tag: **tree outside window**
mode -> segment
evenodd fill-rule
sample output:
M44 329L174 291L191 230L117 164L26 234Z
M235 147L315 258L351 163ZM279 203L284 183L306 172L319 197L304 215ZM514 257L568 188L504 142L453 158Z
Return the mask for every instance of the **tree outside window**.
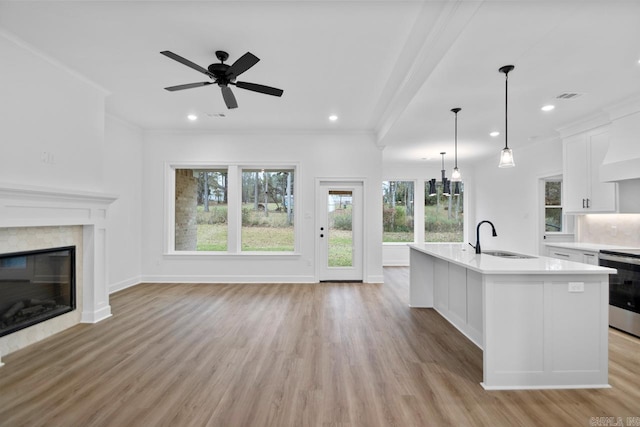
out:
M458 184L458 194L445 195L443 192L442 183L436 183L436 194L432 195L429 194L429 181L425 182L425 215L424 219L425 235L425 242L463 242L464 216L464 184L452 182L451 188L453 194L454 186Z
M545 183L545 232L563 232L563 219L562 196L562 180L547 180Z
M383 181L383 242L414 242L414 181Z

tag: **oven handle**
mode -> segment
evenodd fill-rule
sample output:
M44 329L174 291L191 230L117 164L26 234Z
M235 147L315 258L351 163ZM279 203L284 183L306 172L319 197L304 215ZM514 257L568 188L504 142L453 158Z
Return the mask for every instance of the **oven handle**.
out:
M640 258L625 257L613 255L604 254L600 253L599 255L599 259L612 261L629 264L640 265Z

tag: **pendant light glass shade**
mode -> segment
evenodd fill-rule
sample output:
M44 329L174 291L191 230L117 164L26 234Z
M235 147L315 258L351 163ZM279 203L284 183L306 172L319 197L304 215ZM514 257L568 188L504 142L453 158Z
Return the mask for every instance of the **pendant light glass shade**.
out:
M456 167L454 167L451 177L451 181L454 182L460 182L461 180L461 174L458 168Z
M504 148L501 152L499 166L501 168L514 167L515 165L513 157L512 149L508 148Z
M451 177L451 182L459 182L462 180L461 175L457 163L457 115L461 108L454 108L450 110L455 114L455 127L454 140L455 152L454 157L454 168Z
M501 168L506 168L515 166L513 154L512 150L508 146L508 73L515 68L513 65L505 65L498 70L505 74L505 140L505 147L501 152L499 166Z

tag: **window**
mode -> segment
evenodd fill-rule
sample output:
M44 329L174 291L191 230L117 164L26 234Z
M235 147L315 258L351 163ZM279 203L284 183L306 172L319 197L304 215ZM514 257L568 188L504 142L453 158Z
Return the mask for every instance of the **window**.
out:
M292 169L242 169L242 251L294 251L294 199L293 195L294 173Z
M410 181L383 181L383 242L414 242L414 182Z
M175 168L174 220L174 239L173 250L177 252L212 252L216 253L265 252L294 252L296 247L294 188L295 167L242 167L237 164L220 167Z
M206 169L202 170L188 169L176 169L175 174L175 251L227 251L227 214L228 177L226 169Z
M436 183L436 194L429 194L429 181L425 183L425 212L424 216L425 238L425 242L463 242L464 214L464 184L461 182L457 183L451 182L452 195L443 195L441 182ZM459 194L455 194L456 185Z
M563 226L562 192L562 180L556 179L545 180L545 193L544 191L545 199L545 232L562 232L564 227Z

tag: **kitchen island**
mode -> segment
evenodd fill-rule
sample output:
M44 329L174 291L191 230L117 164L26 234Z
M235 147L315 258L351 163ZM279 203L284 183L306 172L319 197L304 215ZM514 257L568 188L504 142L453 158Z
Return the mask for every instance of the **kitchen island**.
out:
M410 307L415 308L433 308L479 347L483 350L483 387L490 390L503 389L570 388L608 388L608 276L613 269L539 256L524 258L505 258L485 254L476 254L473 248L464 244L410 244Z

